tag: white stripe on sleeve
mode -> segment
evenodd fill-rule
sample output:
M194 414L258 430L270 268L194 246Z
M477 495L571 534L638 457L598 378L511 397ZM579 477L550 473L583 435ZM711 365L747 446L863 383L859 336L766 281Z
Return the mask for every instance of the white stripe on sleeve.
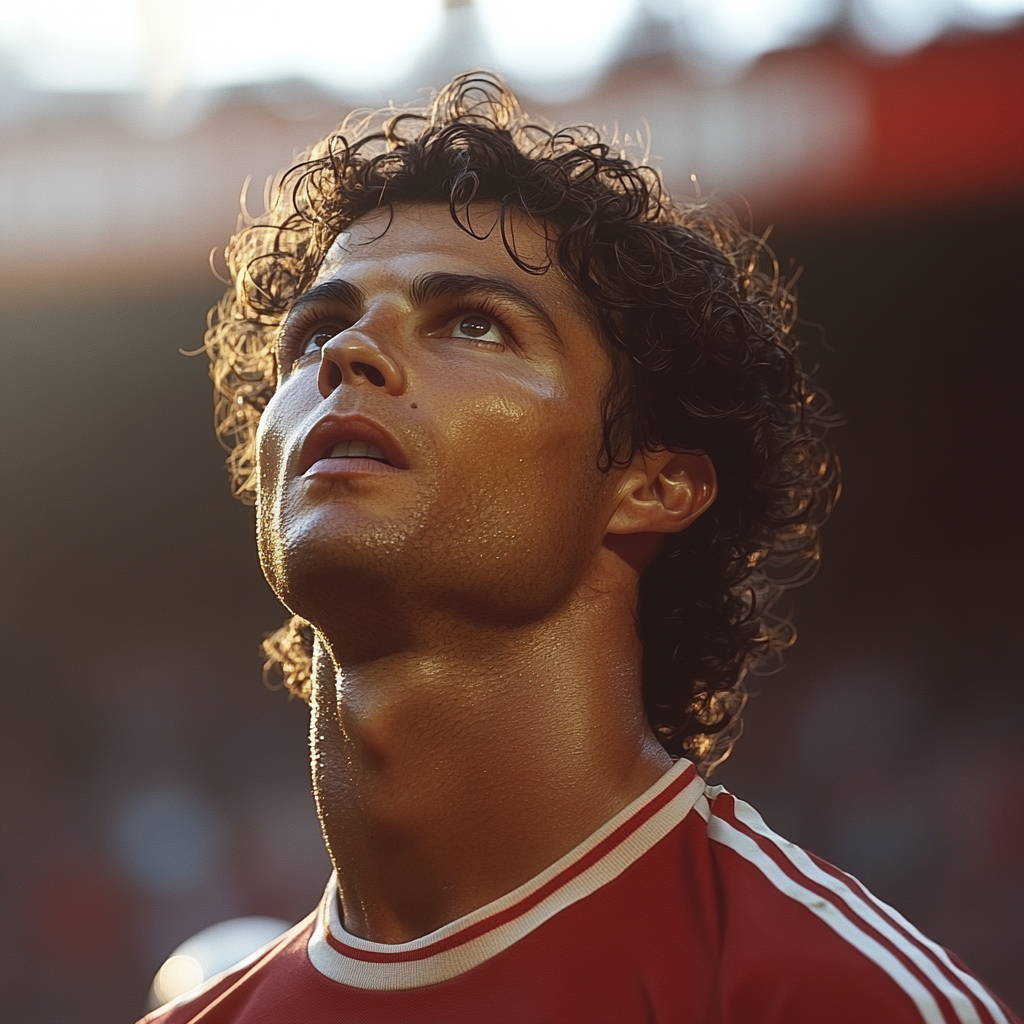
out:
M825 898L793 880L759 847L756 841L719 817L713 815L708 824L708 836L728 847L760 870L767 879L780 892L805 906L835 932L873 962L893 980L915 1004L925 1024L948 1024L932 994L899 960L895 955L862 930Z
M1009 1024L1003 1012L977 979L956 967L944 949L925 937L895 910L864 889L874 908L845 882L820 868L804 850L780 837L769 828L754 808L734 797L736 817L753 831L773 843L797 870L810 880L828 889L843 900L849 908L909 958L949 1000L961 1024L981 1024L975 1006L967 992L952 982L929 955L929 951L943 962L983 1004L997 1024ZM892 920L912 934L914 941L894 926Z

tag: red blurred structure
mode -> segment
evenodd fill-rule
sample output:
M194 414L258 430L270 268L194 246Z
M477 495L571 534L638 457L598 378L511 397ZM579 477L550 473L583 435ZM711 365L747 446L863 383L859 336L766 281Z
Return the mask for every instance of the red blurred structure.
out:
M981 36L938 44L897 62L880 62L864 56L856 63L867 87L870 131L861 168L837 190L826 190L801 209L802 199L794 195L791 200L793 212L831 214L837 211L919 206L959 198L988 198L1017 193L1024 187L1024 31L998 36ZM837 53L835 60L850 60Z

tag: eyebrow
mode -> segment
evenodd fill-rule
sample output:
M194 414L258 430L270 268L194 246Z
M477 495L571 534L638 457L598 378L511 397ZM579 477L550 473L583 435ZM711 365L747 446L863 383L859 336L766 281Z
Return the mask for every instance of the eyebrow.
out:
M521 307L549 333L556 342L562 342L558 330L551 317L543 306L526 292L507 280L482 276L436 272L421 276L413 282L410 294L414 304L421 305L430 300L445 296L470 295L474 293L485 293L503 298Z
M295 299L287 315L286 322L305 306L326 303L345 306L355 310L362 309L365 305L365 295L362 290L352 283L342 279L333 279L315 286Z
M471 295L475 293L485 293L503 298L523 308L557 343L561 344L560 334L551 317L543 306L526 292L511 282L501 278L440 272L421 275L412 282L409 294L414 305L421 306L432 300L445 296ZM295 299L286 317L286 323L305 307L322 303L343 306L354 311L364 309L366 301L366 295L359 287L341 278L335 278L317 285Z

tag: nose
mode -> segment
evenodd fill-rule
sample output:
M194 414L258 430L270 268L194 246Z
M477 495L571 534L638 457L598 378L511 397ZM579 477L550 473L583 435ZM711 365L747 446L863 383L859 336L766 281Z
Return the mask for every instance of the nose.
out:
M350 328L333 337L322 346L318 378L318 387L322 397L327 398L343 384L348 386L359 385L381 389L390 395L401 395L405 389L404 375L395 361L383 351L367 333L355 328Z

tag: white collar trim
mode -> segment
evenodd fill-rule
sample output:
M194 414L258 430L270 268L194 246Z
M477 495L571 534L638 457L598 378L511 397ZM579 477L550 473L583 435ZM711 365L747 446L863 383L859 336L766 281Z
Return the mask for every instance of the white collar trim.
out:
M703 793L705 785L690 762L681 759L643 794L557 862L510 893L426 935L406 943L390 944L371 942L347 933L341 923L337 877L332 875L319 908L316 923L307 946L309 960L319 972L334 981L362 989L399 990L434 984L459 976L506 949L565 908L591 894L616 878L680 823Z

